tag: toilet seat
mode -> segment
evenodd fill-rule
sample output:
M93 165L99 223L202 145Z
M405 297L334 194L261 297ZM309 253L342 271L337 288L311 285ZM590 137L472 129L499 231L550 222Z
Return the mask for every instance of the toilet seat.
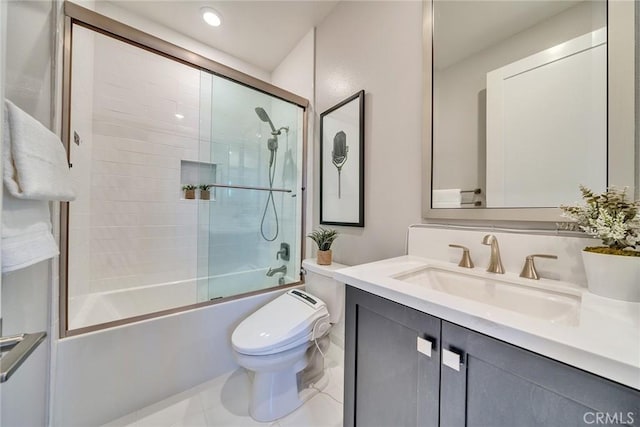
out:
M231 339L233 348L236 352L247 355L268 355L282 352L300 346L305 343L324 334L329 329L329 314L325 303L316 297L298 289L292 289L264 306L242 321L234 331Z

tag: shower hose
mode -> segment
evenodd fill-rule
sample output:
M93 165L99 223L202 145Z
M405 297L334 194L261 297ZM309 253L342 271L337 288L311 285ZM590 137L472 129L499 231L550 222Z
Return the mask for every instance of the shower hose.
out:
M272 190L274 182L277 160L277 147L273 152L273 161L269 168L269 191L266 203L264 209L262 217L260 231L262 236L265 240L270 242L275 241L279 234L279 224L278 215ZM270 204L272 208L275 220L275 233L272 238L266 236L265 229L265 221L268 209ZM287 143L288 148L288 135L289 137L288 130L286 131Z

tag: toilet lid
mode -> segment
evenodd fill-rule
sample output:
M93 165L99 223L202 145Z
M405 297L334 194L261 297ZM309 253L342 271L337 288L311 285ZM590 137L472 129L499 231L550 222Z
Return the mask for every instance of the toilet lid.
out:
M292 289L264 306L246 318L237 326L232 335L232 344L234 349L240 353L250 355L264 355L286 350L310 340L312 335L314 325L318 319L328 316L328 311L324 302L312 295L298 289Z

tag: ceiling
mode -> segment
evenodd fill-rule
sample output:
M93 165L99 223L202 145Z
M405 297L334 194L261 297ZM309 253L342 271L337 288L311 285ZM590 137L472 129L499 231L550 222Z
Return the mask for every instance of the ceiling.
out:
M315 27L325 18L338 2L333 0L294 1L244 0L203 1L189 0L110 0L109 3L158 23L215 48L269 72L273 71L311 28ZM212 7L221 15L223 24L219 27L211 27L201 19L200 9L205 6Z

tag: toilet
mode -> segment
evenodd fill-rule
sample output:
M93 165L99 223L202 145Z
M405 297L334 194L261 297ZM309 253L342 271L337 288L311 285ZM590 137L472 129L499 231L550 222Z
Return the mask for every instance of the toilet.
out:
M265 305L244 319L234 330L231 340L234 355L238 364L248 370L252 380L249 413L258 422L271 422L292 412L309 398L301 395L308 389L322 377L324 369L324 355L329 347L329 332L333 325L341 321L344 302L344 286L334 281L332 277L333 271L347 266L334 263L329 266L320 266L313 260L304 260L302 265L306 272L305 281L306 290L292 289Z

